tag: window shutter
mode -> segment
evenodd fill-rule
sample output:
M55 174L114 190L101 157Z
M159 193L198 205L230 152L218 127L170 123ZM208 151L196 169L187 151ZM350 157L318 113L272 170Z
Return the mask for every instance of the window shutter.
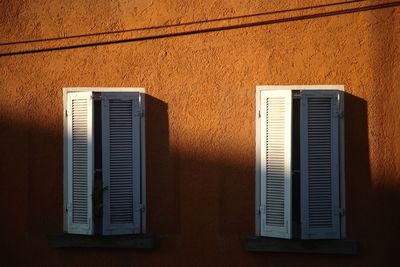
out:
M268 91L261 91L261 129L260 133L261 141L261 157L260 161L261 167L261 190L260 194L261 198L260 214L261 220L261 235L270 237L291 238L291 155L292 103L292 94L290 90L272 90Z
M105 188L103 202L104 206L103 219L103 234L107 235L116 234L126 234L141 233L141 161L140 157L141 153L140 131L141 125L141 111L139 93L102 93L102 141L103 181Z
M301 222L302 220L301 235L302 239L336 239L340 238L339 190L339 114L338 95L337 91L303 91L301 94L301 130L301 148Z
M93 175L93 143L92 104L92 96L91 92L78 92L74 93L68 93L67 120L68 173L67 190L68 191L67 198L68 225L67 229L68 233L79 234L93 234L92 205Z

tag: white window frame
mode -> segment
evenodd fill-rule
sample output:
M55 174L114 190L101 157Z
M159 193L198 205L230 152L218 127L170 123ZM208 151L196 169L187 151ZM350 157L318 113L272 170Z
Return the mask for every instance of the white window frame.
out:
M255 231L256 236L261 236L261 216L260 212L261 198L261 121L260 117L261 113L261 92L264 91L280 90L301 91L305 90L309 91L314 90L322 91L327 90L337 90L341 99L339 102L339 111L342 115L344 111L344 85L258 85L256 88L256 110L255 114L256 126L256 162L255 166L256 168L255 172L256 176L255 191L256 191L255 198L255 220L256 224ZM340 140L339 145L340 178L340 199L341 207L343 210L343 214L340 219L340 236L343 240L346 236L346 210L345 203L346 205L345 196L345 157L344 134L344 121L342 118L339 122L339 136Z
M63 108L62 113L63 121L63 229L65 233L68 233L68 214L67 210L68 200L68 126L67 112L68 100L68 94L73 92L112 93L140 93L141 106L145 108L145 89L140 87L65 87L63 90ZM147 233L146 224L146 165L145 158L146 160L145 149L145 116L141 116L141 147L143 148L140 153L141 161L141 201L142 205L141 210L142 211L141 218L141 229L140 233Z

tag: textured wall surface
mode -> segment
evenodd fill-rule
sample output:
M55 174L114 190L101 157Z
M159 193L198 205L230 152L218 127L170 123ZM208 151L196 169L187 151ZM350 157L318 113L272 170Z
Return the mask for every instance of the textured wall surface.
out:
M0 0L0 208L1 212L0 229L1 262L7 265L46 266L354 266L393 266L398 259L397 243L400 237L400 122L400 2L320 0L306 1L223 0L184 1L170 0L56 1ZM254 233L255 155L255 87L262 84L267 85L305 84L344 84L346 92L346 170L347 226L348 238L358 240L361 245L360 255L352 257L292 254L250 253L244 250L244 236ZM65 250L50 248L47 236L63 231L62 165L63 161L62 87L144 87L151 100L146 111L148 231L158 236L159 248L153 251L77 249ZM93 33L101 34L68 38Z

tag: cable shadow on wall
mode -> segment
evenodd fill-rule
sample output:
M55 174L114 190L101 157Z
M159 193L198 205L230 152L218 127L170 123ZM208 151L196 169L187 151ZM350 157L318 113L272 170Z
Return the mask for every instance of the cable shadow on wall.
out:
M0 57L19 55L55 51L65 50L98 46L117 44L125 43L160 39L184 36L207 33L237 29L251 27L261 26L282 23L298 21L309 19L314 19L318 18L348 14L373 10L400 6L400 1L393 2L374 5L328 12L285 18L274 19L270 20L246 23L238 24L227 26L208 28L203 29L162 34L139 37L125 39L81 44L65 46L35 49L11 52L0 53Z
M124 30L101 32L93 33L76 35L61 37L48 38L29 40L10 42L0 43L0 46L19 44L33 43L38 42L43 42L59 40L63 40L77 38L96 36L98 35L117 34L138 31L147 30L162 29L175 27L182 26L188 26L198 24L214 22L229 20L247 18L260 16L267 15L277 14L289 12L320 8L326 7L343 5L358 2L363 2L367 0L349 0L351 1L338 2L320 5L303 7L284 10L265 12L246 15L237 16L221 18L205 20L195 21L190 22L165 25L158 26L154 26L138 28Z

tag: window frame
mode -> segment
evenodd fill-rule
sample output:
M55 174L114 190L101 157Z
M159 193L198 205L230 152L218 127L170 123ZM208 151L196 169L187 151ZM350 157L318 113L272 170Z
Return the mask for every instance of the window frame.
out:
M68 234L68 215L67 211L68 199L68 126L67 112L68 102L68 93L81 92L104 93L139 93L142 107L143 116L141 116L141 127L140 131L141 137L141 146L142 148L140 152L141 164L141 201L142 205L141 222L141 229L140 234L147 234L146 223L146 168L145 123L145 88L137 87L65 87L63 90L63 107L62 111L63 123L63 231Z
M338 91L340 100L339 103L339 111L342 115L344 111L344 85L256 85L256 110L255 114L256 128L255 144L256 143L255 182L255 236L261 236L261 215L260 211L261 195L261 161L260 163L261 155L261 121L260 117L261 113L261 91L279 90L302 91L306 90L309 91L315 91L334 90ZM340 184L340 197L341 208L343 209L343 213L340 219L340 239L346 239L346 207L345 194L346 196L345 187L345 156L344 123L344 119L339 119L339 146L340 178L339 182ZM292 94L292 99L297 97Z

